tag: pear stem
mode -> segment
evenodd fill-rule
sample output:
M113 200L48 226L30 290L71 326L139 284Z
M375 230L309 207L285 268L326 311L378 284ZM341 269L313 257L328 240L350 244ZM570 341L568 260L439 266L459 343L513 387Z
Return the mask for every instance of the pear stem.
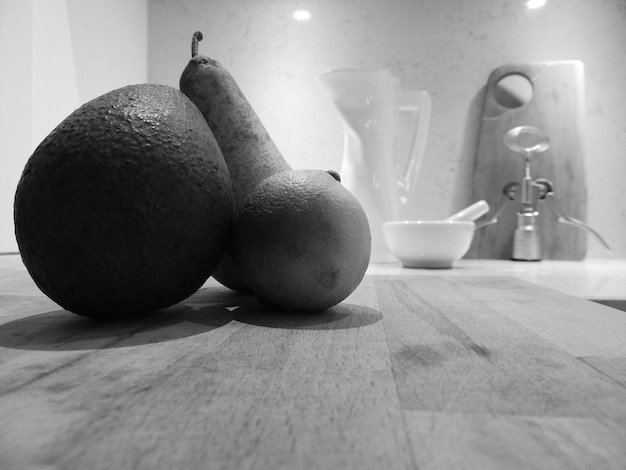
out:
M197 31L193 34L191 48L191 52L192 58L198 55L198 42L202 40L203 38L203 34L199 31Z

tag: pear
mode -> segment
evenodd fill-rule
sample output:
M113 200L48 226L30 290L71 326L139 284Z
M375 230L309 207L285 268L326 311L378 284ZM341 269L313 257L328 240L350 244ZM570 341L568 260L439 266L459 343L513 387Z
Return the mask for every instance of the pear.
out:
M232 181L235 210L253 190L265 179L275 174L291 169L231 74L216 60L198 54L198 42L202 40L202 33L198 31L193 34L191 50L192 57L182 73L179 86L181 91L198 107L212 131L225 159ZM227 250L213 274L214 278L227 287L237 291L248 292L251 290L238 274Z

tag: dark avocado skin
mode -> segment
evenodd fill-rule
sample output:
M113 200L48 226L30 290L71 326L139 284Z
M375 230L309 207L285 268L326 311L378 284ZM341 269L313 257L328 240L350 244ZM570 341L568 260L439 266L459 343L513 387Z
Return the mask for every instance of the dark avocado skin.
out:
M235 207L241 204L260 182L273 174L292 169L283 157L255 112L231 75L220 63L210 58L195 54L182 73L179 86L181 91L191 99L201 111L213 133L221 149L229 169L233 186ZM212 276L228 288L243 292L251 292L249 288L237 273L228 250Z
M177 89L162 85L140 84L128 86L105 94L81 106L44 139L27 162L16 191L14 206L16 238L25 266L39 288L54 301L71 312L96 318L113 318L162 309L183 300L200 288L218 264L232 223L233 203L229 173L218 145L197 107Z

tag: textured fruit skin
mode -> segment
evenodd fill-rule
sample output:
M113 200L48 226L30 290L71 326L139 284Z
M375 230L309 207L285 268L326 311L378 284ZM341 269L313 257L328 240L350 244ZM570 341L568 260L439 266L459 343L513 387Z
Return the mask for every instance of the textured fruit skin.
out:
M234 194L234 203L236 208L255 187L267 177L291 168L283 157L250 104L229 72L218 62L205 56L195 55L188 63L180 78L180 90L192 100L200 110L211 128L222 151L230 172ZM240 291L250 291L233 266L230 257L226 255L213 275L220 282L230 288Z
M263 181L235 211L230 248L236 267L262 303L285 309L312 311L322 310L340 302L353 292L363 278L369 263L371 247L371 236L368 221L363 209L355 197L330 174L320 170L291 170L274 175Z
M187 97L174 88L161 85L142 84L124 87L102 95L78 108L44 139L27 162L18 185L14 202L14 217L17 242L26 268L40 289L63 308L81 315L104 318L112 318L164 308L180 301L192 294L208 279L221 257L230 228L233 212L232 191L228 171L219 148L199 110Z

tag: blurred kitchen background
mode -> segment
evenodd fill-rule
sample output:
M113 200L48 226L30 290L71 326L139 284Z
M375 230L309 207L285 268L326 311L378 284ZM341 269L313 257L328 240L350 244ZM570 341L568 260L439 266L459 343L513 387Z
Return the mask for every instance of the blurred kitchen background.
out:
M626 0L549 0L541 7L523 0L257 0L0 0L0 252L17 252L13 231L12 208L14 193L23 166L37 144L68 114L86 101L108 91L132 83L150 82L177 86L180 75L190 57L191 35L198 29L204 33L199 52L217 59L231 72L290 164L295 168L340 169L343 147L343 129L337 113L315 78L325 70L349 67L385 67L400 78L403 87L428 91L432 98L432 113L416 203L411 208L413 218L442 219L472 202L472 175L484 88L490 71L510 62L581 60L585 67L585 167L587 182L588 223L605 237L617 258L626 258L626 5ZM589 239L587 258L603 258L608 256L594 239ZM301 21L292 16L295 10L308 10L310 18Z

